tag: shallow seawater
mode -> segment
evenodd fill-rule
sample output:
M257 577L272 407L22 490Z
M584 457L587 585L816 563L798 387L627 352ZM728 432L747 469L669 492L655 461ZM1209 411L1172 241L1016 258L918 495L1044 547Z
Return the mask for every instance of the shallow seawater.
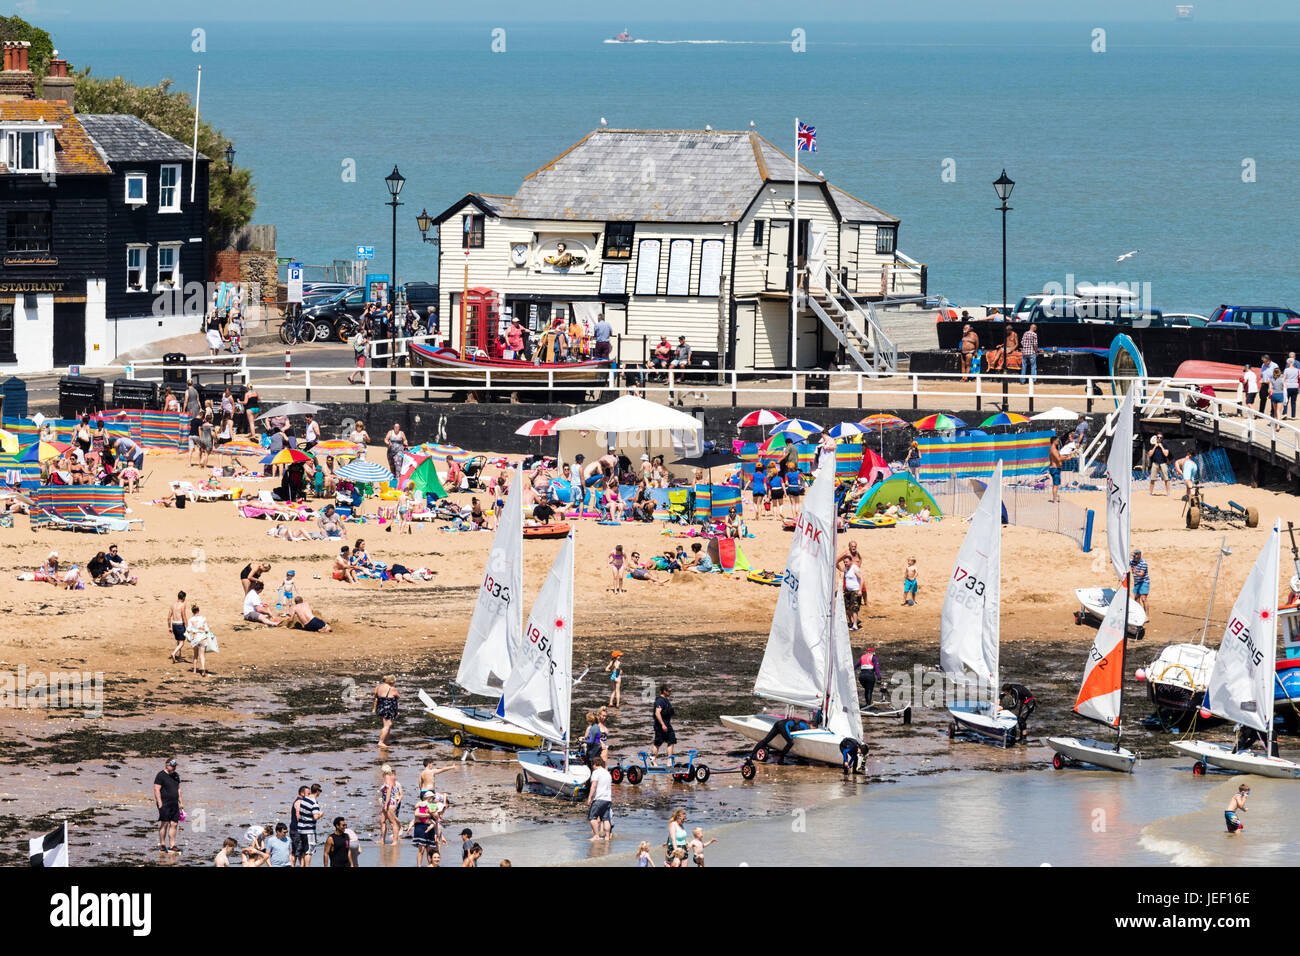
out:
M832 768L764 765L753 783L727 771L739 767L742 743L719 725L718 714L754 710L750 689L762 645L722 635L649 635L620 643L639 660L636 680L625 685L624 706L611 714L612 755L632 763L647 746L653 688L663 678L674 683L680 751L693 746L715 774L706 784L681 784L659 775L614 788L616 836L611 845L590 843L583 805L516 791L513 755L497 750L456 751L421 714L413 691L421 686L440 699L454 659L436 653L398 675L406 694L390 752L377 750L367 674L348 681L287 677L268 682L228 678L152 717L128 707L99 720L49 718L24 739L6 730L0 742L0 820L8 833L38 833L68 818L74 863L207 865L226 835L242 840L248 824L283 821L299 783L320 782L326 821L343 814L362 837L362 865L415 865L413 846L377 846L380 767L391 763L407 792L401 818L410 820L416 778L426 755L453 769L437 778L453 801L446 816L447 866L459 863L458 831L467 825L485 849L484 864L631 863L638 841L648 840L659 857L670 811L681 808L717 842L707 853L710 865L842 864L1269 865L1297 863L1300 828L1292 812L1294 782L1254 779L1246 833L1228 838L1221 814L1236 781L1228 776L1193 777L1184 758L1173 757L1166 734L1134 724L1124 741L1143 756L1134 775L1076 769L1053 771L1041 736L1082 729L1065 715L1077 689L1080 647L1011 641L1003 646L1003 672L1030 685L1042 703L1031 721L1031 742L1007 749L947 738L943 708L919 706L909 727L894 720L868 720L869 773L849 778ZM151 782L166 755L178 756L188 818L180 836L185 853L162 859L156 851ZM908 680L933 663L933 646L894 642L885 667ZM574 717L602 702L609 685L597 666L575 688ZM1141 686L1127 687L1127 713L1146 713ZM0 864L20 863L17 843L0 846Z

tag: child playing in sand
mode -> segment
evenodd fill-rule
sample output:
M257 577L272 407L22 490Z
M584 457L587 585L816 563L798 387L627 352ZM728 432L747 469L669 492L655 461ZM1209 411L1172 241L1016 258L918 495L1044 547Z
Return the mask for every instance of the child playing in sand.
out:
M908 557L903 586L903 606L911 606L915 604L915 598L918 592L918 573L915 557Z
M625 592L626 588L623 585L622 567L624 562L624 554L623 547L620 543L609 556L608 563L612 570L613 586L610 590L617 592Z
M280 612L286 607L291 608L294 602L295 592L295 573L294 569L288 569L284 579L277 591L277 599L276 610Z
M692 832L692 838L687 845L687 850L697 867L703 867L705 863L703 853L706 847L718 842L716 838L712 838L705 842L703 838L703 831L701 827L695 827Z

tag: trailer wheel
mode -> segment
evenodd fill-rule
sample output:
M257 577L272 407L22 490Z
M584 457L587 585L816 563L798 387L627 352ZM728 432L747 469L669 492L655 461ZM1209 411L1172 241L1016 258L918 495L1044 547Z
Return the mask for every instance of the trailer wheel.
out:
M756 775L756 765L750 760L746 760L741 766L740 771L742 778L747 781L753 780Z
M1058 770L1062 769L1065 765L1065 758L1059 753L1055 753L1053 756L1052 763L1053 767Z
M1259 520L1258 508L1249 505L1246 509L1246 526L1249 528L1254 528L1258 526Z
M623 779L623 772L621 768L616 766L610 770L611 779L614 784L621 784Z
M759 747L754 750L753 759L759 762L766 762L769 755L768 751L766 747Z
M465 741L464 735L459 729L452 732L450 739L454 747L458 748L463 748Z
M515 785L517 793L522 793L525 787L525 779L523 773L518 773L516 776Z
M1206 772L1206 764L1202 761L1198 760L1193 764L1192 771L1195 776L1203 776Z
M955 721L950 721L947 728L948 736L950 740L955 738L957 730L957 726Z
M902 723L905 725L910 725L912 721L912 708L910 705L905 707L902 716Z
M1198 528L1201 520L1201 509L1196 506L1192 506L1188 511L1186 518L1186 526L1189 530Z
M629 783L633 785L639 785L643 776L643 772L641 768L636 766L630 766L626 772L626 776Z
M694 769L694 778L696 782L703 783L707 782L710 776L711 772L707 766L703 764L697 764Z

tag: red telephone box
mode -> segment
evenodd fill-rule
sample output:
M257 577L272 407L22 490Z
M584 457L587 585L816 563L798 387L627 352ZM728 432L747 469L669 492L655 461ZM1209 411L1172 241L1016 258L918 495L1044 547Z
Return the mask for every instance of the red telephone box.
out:
M468 290L465 296L463 319L462 357L471 358L482 353L493 359L501 359L503 350L500 342L499 319L499 298L495 291L487 288L477 287Z

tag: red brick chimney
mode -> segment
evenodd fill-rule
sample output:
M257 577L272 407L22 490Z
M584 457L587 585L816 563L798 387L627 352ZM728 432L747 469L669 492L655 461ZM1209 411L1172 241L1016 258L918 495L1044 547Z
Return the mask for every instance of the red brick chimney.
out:
M54 57L49 64L49 72L43 81L42 98L46 100L65 101L75 113L75 106L74 79L68 75L68 64L66 60L59 57L58 50L54 50Z
M4 57L3 64L4 68L0 75L0 100L24 100L33 99L35 95L35 81L28 62L30 41L4 41L3 49Z

